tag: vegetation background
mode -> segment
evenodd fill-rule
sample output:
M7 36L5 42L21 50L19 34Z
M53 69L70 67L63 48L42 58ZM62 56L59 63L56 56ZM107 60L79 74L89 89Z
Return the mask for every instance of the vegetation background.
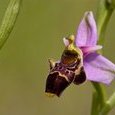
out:
M72 85L66 89L60 98L55 97L53 98L49 98L45 95L44 91L45 87L45 81L48 73L49 67L48 62L48 58L53 58L57 60L59 59L64 47L62 40L62 38L70 34L75 34L77 28L80 21L83 16L84 12L90 10L96 12L98 5L99 0L23 0L21 7L20 13L16 22L14 29L6 43L0 52L0 115L89 115L90 113L92 94L93 88L90 82L87 82L79 86ZM113 13L111 20L110 20L106 34L106 39L104 49L104 55L115 63L115 13ZM0 0L0 23L1 23L2 18L7 7L9 0ZM109 96L115 89L115 81L110 86L106 86ZM115 111L114 109L109 115L114 115Z

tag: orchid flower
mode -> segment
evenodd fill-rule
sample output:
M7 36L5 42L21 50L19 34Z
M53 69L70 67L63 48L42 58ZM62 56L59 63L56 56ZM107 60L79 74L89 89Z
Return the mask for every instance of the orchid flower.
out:
M60 61L54 62L51 60L49 60L50 64L50 72L47 79L46 86L46 92L49 96L49 93L51 96L55 95L60 96L61 92L68 86L73 82L75 84L80 84L87 80L103 83L108 85L109 84L110 84L115 77L115 64L114 64L110 61L100 54L97 53L97 50L101 49L102 47L101 45L97 45L98 38L96 24L95 20L93 16L93 14L91 11L85 13L83 18L78 28L77 33L75 37L72 35L68 37L63 39L65 45L65 49L63 53Z

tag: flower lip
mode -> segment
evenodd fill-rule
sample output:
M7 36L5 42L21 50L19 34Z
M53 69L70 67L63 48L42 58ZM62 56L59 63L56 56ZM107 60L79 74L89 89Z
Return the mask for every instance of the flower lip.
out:
M64 77L58 75L60 74L57 72L52 73L54 74L49 74L46 82L46 91L45 89L46 94L51 95L49 96L54 96L55 95L59 97L65 88L70 84Z

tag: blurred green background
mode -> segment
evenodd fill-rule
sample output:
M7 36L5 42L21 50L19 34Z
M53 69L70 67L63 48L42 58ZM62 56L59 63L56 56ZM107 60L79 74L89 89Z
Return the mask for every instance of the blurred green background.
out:
M47 97L44 93L45 85L45 81L49 70L48 59L49 58L59 59L64 47L62 40L62 38L70 34L75 34L78 25L85 11L90 10L96 12L99 0L23 0L21 7L20 13L17 20L14 28L9 38L4 46L0 52L0 115L90 115L90 111L92 94L93 89L91 83L87 82L82 85L78 86L72 85L66 89L60 98L55 97L51 98ZM106 35L106 39L104 49L104 55L115 63L115 13L114 13L109 23ZM2 18L7 7L9 0L0 0L0 23L1 23ZM115 89L115 81L110 86L106 86L109 96ZM115 111L114 109L109 115L114 115Z

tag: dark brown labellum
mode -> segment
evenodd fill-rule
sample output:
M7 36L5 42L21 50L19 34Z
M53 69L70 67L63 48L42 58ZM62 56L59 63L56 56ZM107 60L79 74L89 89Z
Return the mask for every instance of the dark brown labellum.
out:
M67 81L64 77L60 76L58 72L54 72L54 73L48 75L47 81L46 84L46 91L45 92L54 94L58 96L60 96L60 95L65 88L71 83Z
M82 83L86 80L86 75L84 71L84 70L83 66L80 70L80 73L77 75L75 75L75 78L73 82L74 84L78 85Z
M64 51L61 57L61 60L57 62L53 62L52 60L49 60L50 64L50 71L46 81L46 87L45 92L48 94L60 96L64 89L69 86L72 82L77 85L83 83L86 79L86 77L82 63L83 59L82 61L81 56L73 46L73 50L72 47L68 46L67 46Z

